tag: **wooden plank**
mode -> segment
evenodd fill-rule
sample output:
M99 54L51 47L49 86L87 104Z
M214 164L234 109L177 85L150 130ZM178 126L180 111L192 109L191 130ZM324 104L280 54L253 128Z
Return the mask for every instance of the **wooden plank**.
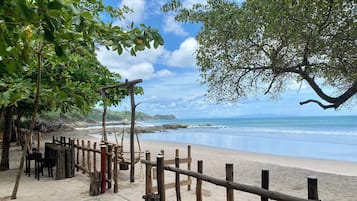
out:
M180 158L180 162L181 164L184 163L188 163L192 162L192 158ZM165 160L164 163L164 165L174 165L175 163L175 159L168 159L170 160Z
M206 175L205 175L191 171L179 169L176 168L171 166L164 166L164 169L173 172L178 172L185 175L193 177L202 179L204 181L220 186L225 187L229 186L234 189L237 190L244 192L255 194L255 195L268 197L269 199L278 200L300 201L310 201L312 200L304 199L300 198L289 195L274 191L266 190L259 187L248 185L232 182L228 182L225 180L219 179Z
M150 164L146 164L145 170L146 170L145 188L145 194L147 195L152 193L152 178L151 174L152 170L152 166ZM151 153L147 151L145 155L145 159L149 161L151 160L150 154Z

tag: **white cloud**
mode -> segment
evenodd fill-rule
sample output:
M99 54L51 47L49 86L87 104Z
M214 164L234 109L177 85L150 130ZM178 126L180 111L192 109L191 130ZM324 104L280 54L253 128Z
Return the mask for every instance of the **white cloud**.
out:
M182 36L186 36L189 34L184 29L179 23L175 21L174 16L165 16L164 21L163 27L164 31L165 32L170 33L174 33L175 35Z
M100 46L97 52L97 57L100 62L104 65L108 67L111 71L120 73L124 79L136 79L140 78L146 80L150 79L155 78L169 77L175 74L166 69L160 70L156 72L154 66L155 63L157 63L159 57L166 53L163 47L159 47L158 49L148 49L141 52L137 52L137 56L131 56L129 52L124 51L122 55L118 55L116 51L107 50L104 46Z
M119 7L123 7L124 5L130 8L134 12L131 12L125 15L125 19L120 21L121 20L114 22L114 25L123 26L128 25L132 22L136 23L138 22L142 22L145 14L145 7L146 5L145 0L122 0L119 5Z
M169 65L175 67L194 67L196 66L196 62L195 53L197 49L198 45L198 43L192 36L184 41L180 45L179 49L173 51L166 60L167 65Z

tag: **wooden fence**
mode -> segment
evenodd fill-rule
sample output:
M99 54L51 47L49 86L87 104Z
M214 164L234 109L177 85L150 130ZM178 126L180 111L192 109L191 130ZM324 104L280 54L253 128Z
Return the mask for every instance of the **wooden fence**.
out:
M182 160L178 157L175 158L175 167L167 165L165 163L163 155L158 155L155 163L147 159L142 161L146 166L146 175L147 181L151 172L147 170L155 166L157 171L157 181L158 193L156 194L149 190L151 185L150 180L146 182L146 195L143 196L144 199L149 200L165 201L165 192L166 188L164 174L164 170L176 173L175 174L176 201L181 201L180 182L180 175L190 176L196 178L196 201L202 201L202 181L203 181L227 188L226 189L226 201L234 201L234 190L245 192L257 195L261 197L261 201L268 201L269 199L281 201L314 201L318 200L317 178L311 177L307 178L308 184L307 188L308 194L308 198L306 199L296 197L274 191L269 190L269 170L262 170L262 178L261 187L254 186L237 183L233 181L233 164L226 164L226 179L219 179L209 176L203 174L203 162L198 160L197 168L197 172L185 170L179 168L179 162Z
M69 146L73 147L74 151L75 166L77 169L77 173L80 169L83 174L94 175L98 172L100 172L101 178L101 193L105 193L107 189L112 189L112 181L114 184L114 193L118 193L118 184L119 164L122 160L122 147L114 144L100 144L98 150L96 142L92 143L89 141L86 142L83 140L76 139L76 140L70 138L66 139L66 137L60 137L60 139L53 137L53 143L58 143L64 146ZM100 160L100 167L97 167L97 161Z
M145 191L146 195L152 195L153 193L158 191L158 186L153 186L153 179L161 180L158 176L156 168L155 168L151 165L150 164L152 163L145 163L146 165L146 177L145 181L146 183L146 187ZM179 160L173 159L169 160L165 160L164 163L166 165L174 165L179 168L181 163L182 164L187 164L187 171L191 170L191 164L192 160L191 155L191 147L189 144L187 147L187 157L185 158L180 158ZM187 186L187 189L190 190L192 181L191 180L191 176L187 176L187 180L178 180L178 185L175 180L175 182L165 184L165 189L176 188L176 185L185 186ZM144 162L149 162L151 161L150 156L150 152L147 151L145 155L145 160L141 160ZM176 149L175 154L175 158L179 158L179 151L180 150ZM164 152L162 149L160 155L164 156Z

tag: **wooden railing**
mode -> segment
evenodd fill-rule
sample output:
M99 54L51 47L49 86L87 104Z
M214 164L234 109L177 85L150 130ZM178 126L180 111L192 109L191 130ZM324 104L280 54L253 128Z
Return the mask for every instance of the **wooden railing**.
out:
M146 163L146 177L145 181L146 183L146 187L145 191L147 195L152 194L158 191L158 186L153 186L153 179L159 179L158 177L156 168L150 165L152 163ZM175 167L179 168L181 163L182 164L187 164L187 170L191 170L191 164L192 160L191 155L191 147L189 144L187 147L187 157L185 158L179 158L179 150L177 148L175 151L175 159L168 160L165 160L164 163L166 165L175 165ZM182 180L181 181L179 177L177 181L170 183L165 184L165 189L177 188L177 185L183 186L187 186L187 189L190 190L191 188L192 181L191 180L191 176L187 176L187 180ZM150 152L147 151L145 155L145 160L141 160L145 162L150 162ZM164 156L164 152L162 149L160 155ZM180 160L176 160L178 157L179 159Z
M101 193L103 193L108 189L112 189L112 180L114 184L114 192L117 193L118 191L118 184L119 164L122 159L122 147L114 144L100 144L100 149L97 149L97 142L92 143L88 140L86 144L84 140L78 140L80 139L75 140L70 138L60 137L60 139L53 137L53 143L57 143L66 146L71 146L74 150L74 154L75 166L77 169L77 173L80 169L83 174L93 175L97 172L100 172L101 178ZM100 170L98 170L97 163L99 157L100 159Z
M151 183L147 181L146 184L146 194L142 197L147 200L151 200L166 201L165 190L166 190L164 170L176 173L175 181L176 199L181 201L180 182L180 175L184 175L196 178L196 201L202 201L202 181L214 184L226 188L226 201L234 201L234 190L236 190L253 194L260 196L262 201L268 201L268 199L282 201L314 201L318 200L317 182L317 178L311 177L307 179L308 184L307 188L308 192L308 198L306 199L296 197L278 192L269 190L269 170L262 170L262 187L258 187L254 186L237 183L233 181L233 164L226 164L226 179L219 179L203 174L203 162L198 160L197 168L197 172L180 169L178 165L180 158L176 157L175 159L176 163L175 167L167 165L165 165L164 156L162 155L158 155L155 163L148 160L141 160L146 166L146 178L151 172L147 170L155 166L157 171L157 188L158 186L157 194L155 194L149 190ZM218 199L223 200L223 197Z

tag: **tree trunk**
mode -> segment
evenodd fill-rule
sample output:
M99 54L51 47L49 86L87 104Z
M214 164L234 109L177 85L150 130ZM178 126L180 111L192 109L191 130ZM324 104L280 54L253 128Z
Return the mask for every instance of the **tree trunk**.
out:
M3 147L0 166L0 171L10 170L9 169L9 158L10 140L11 134L12 128L11 130L12 114L12 108L10 107L6 107L4 110L4 119L5 119L4 123L3 142Z
M37 70L36 88L34 104L34 109L32 113L32 117L30 127L28 133L26 133L25 140L25 144L20 162L18 173L16 177L15 185L12 192L11 199L16 199L18 189L22 173L23 173L23 166L25 158L28 148L30 137L35 127L36 115L38 111L39 105L40 90L41 82L41 76L42 56L42 49L43 49L45 45L42 45L42 46L39 52L37 52L37 62L38 60L36 72Z

